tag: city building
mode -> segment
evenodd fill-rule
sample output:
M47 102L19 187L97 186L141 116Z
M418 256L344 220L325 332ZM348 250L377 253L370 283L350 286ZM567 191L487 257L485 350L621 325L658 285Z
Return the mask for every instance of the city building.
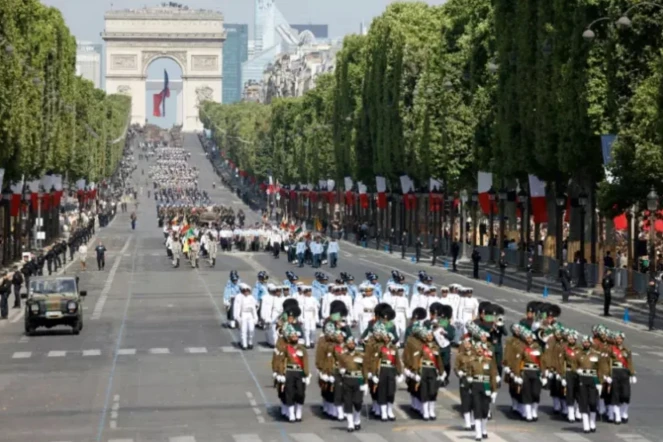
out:
M316 39L321 40L325 40L329 38L328 28L328 24L293 24L289 26L295 30L299 33L301 33L307 30L311 32Z
M249 56L249 33L247 24L224 24L226 35L226 39L223 50L223 92L222 97L223 103L233 103L241 100L244 83L242 79L242 64L248 60Z
M76 66L76 74L94 83L95 88L101 88L102 84L101 85L102 80L101 76L102 68L101 64L102 46L101 44L94 44L90 42L77 41Z

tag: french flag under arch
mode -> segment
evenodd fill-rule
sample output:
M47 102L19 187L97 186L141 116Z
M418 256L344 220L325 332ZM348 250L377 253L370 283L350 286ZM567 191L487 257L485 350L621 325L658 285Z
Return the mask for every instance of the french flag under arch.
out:
M481 209L484 214L489 214L491 211L491 204L488 193L493 183L493 178L492 173L488 172L484 172L478 171L478 192L479 202ZM492 203L492 214L498 214L497 204L494 200Z
M154 104L153 113L154 117L166 117L166 98L170 97L169 82L169 78L166 70L164 70L164 89L159 93L153 95L153 106Z

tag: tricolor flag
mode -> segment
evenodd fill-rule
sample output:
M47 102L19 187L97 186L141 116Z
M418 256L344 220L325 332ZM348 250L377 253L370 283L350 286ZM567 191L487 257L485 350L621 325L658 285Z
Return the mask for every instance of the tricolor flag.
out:
M532 213L534 223L544 223L548 221L547 215L546 192L546 184L533 175L529 175L529 185Z
M479 171L478 174L478 192L479 202L482 211L485 215L491 213L491 203L488 192L491 188L493 184L492 173L488 172L483 172ZM492 201L492 212L494 214L498 212L495 201Z
M164 89L159 93L153 95L153 105L154 103L153 116L156 117L166 117L166 98L170 97L169 82L168 74L166 70L164 70Z

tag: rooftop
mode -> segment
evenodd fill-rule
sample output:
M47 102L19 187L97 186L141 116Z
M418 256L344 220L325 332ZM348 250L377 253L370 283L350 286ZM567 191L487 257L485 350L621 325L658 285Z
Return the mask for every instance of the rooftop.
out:
M199 20L203 19L216 20L223 20L223 14L219 11L200 9L190 9L186 6L163 6L138 9L128 9L107 11L104 16L107 19L158 19L187 20Z

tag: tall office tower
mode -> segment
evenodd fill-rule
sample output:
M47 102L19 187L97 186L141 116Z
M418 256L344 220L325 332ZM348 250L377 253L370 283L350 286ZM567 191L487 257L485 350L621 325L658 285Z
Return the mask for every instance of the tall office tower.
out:
M94 83L95 88L101 88L101 61L102 45L88 42L77 42L76 65L76 74Z
M249 45L247 24L223 24L227 35L223 50L223 92L222 97L223 103L233 103L241 100L243 86L242 77L242 64L248 60L248 49Z

